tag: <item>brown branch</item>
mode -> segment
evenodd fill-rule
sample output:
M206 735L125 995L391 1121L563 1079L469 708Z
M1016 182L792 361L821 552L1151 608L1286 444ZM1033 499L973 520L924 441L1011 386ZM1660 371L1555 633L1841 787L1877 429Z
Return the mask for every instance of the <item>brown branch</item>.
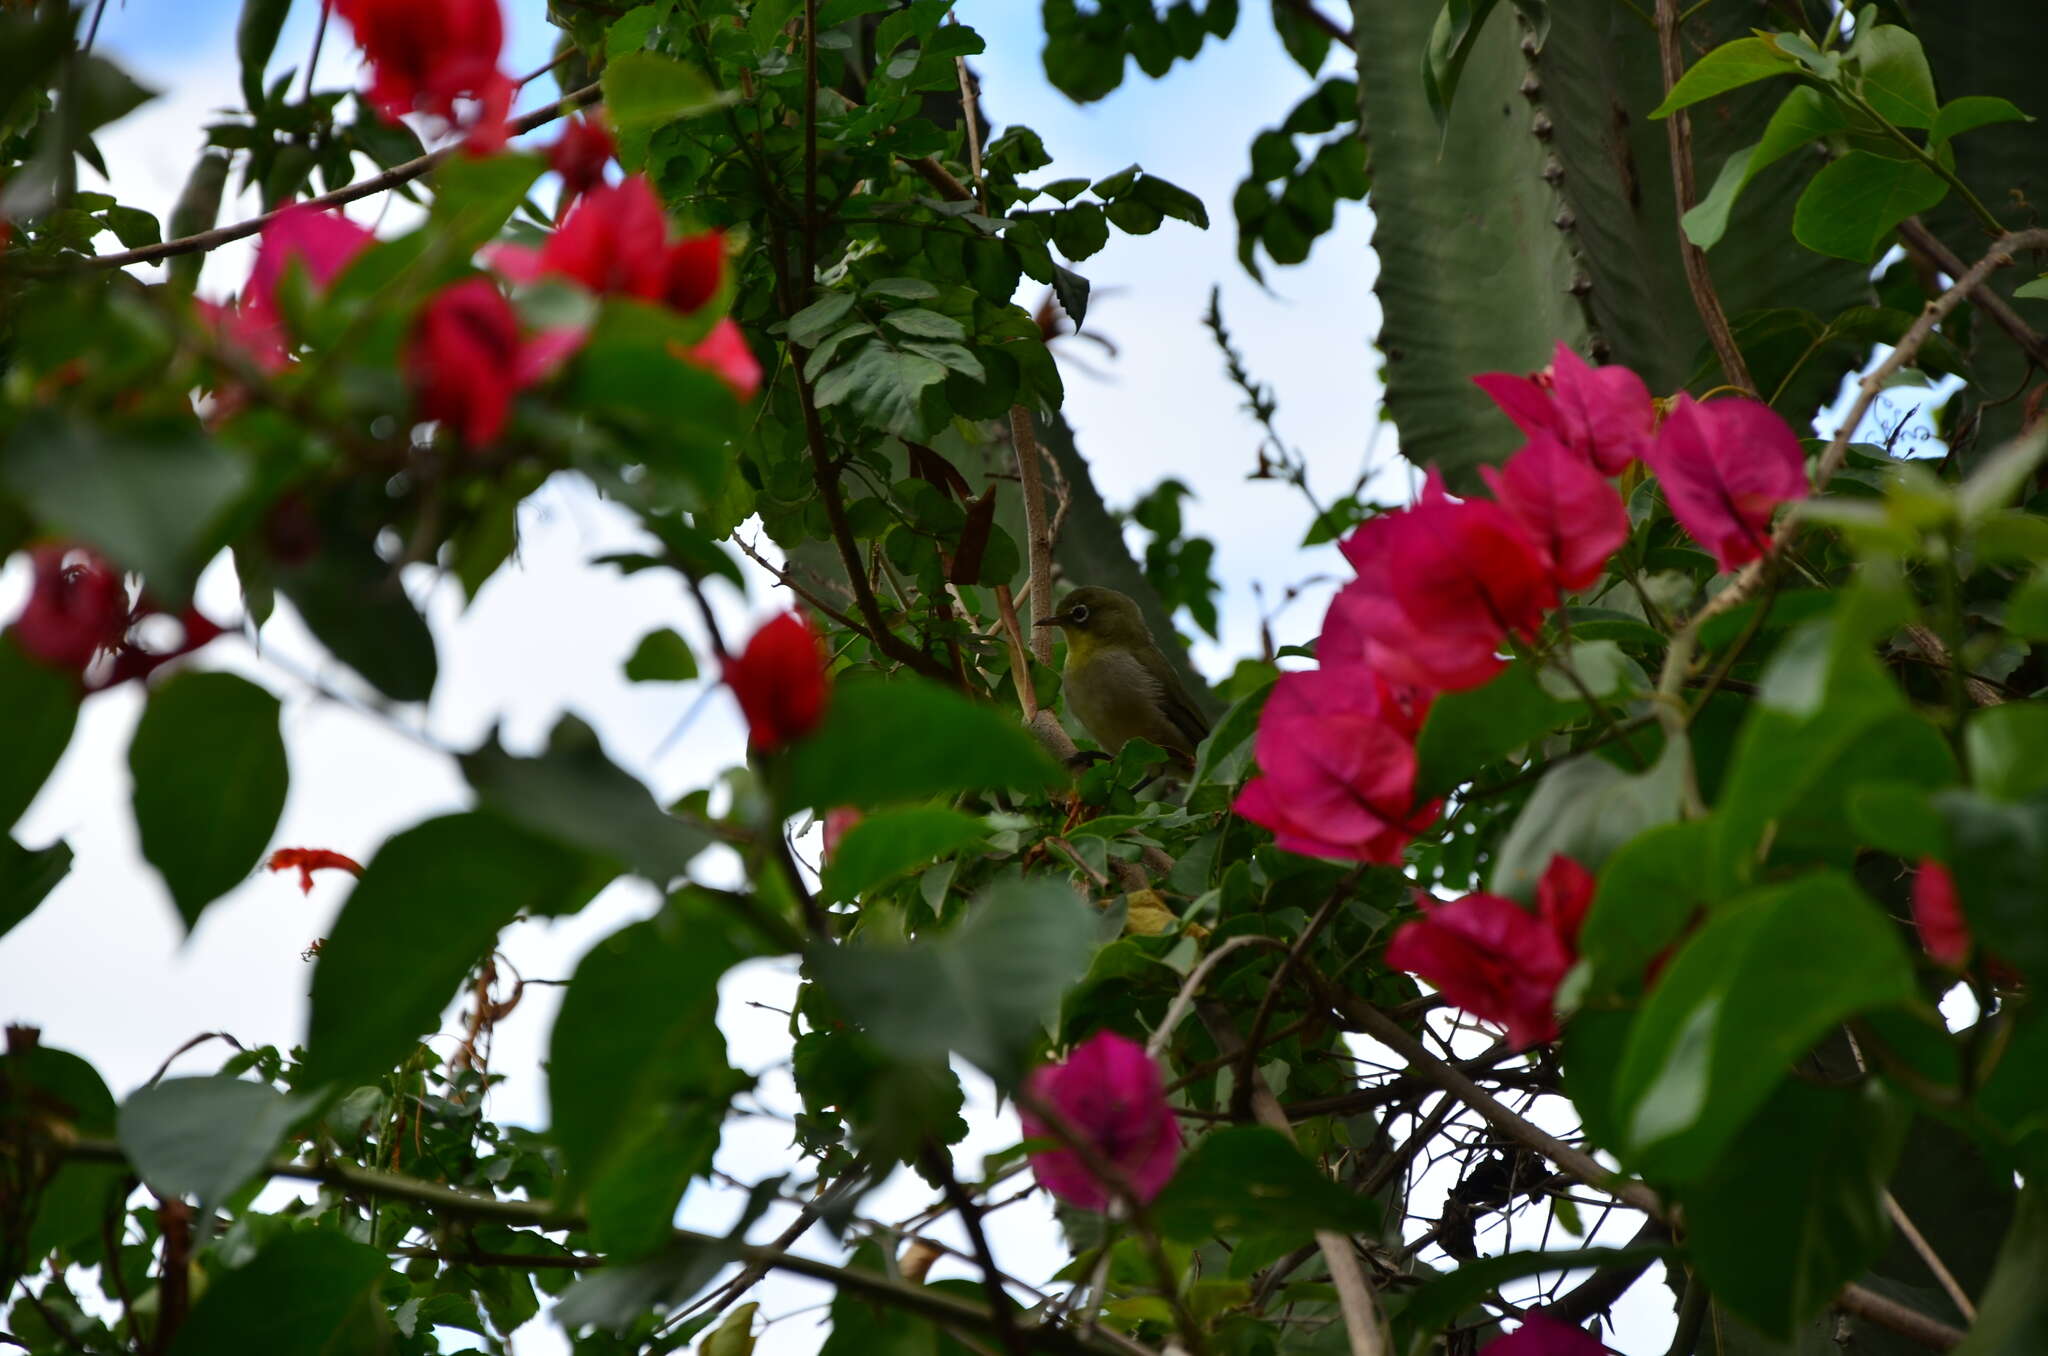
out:
M1355 50L1356 43L1354 32L1320 10L1309 0L1280 0L1284 7L1296 13L1337 42L1349 49Z
M1004 1286L1004 1275L997 1266L985 1232L980 1205L959 1181L947 1150L929 1140L923 1158L927 1176L936 1176L948 1202L960 1217L984 1278L984 1289L996 1326L996 1336L1013 1356L1029 1356L1029 1343L1018 1325L1011 1298Z
M1665 119L1678 217L1678 242L1690 292L1728 384L1753 394L1755 383L1735 342L1723 307L1714 289L1706 255L1684 232L1682 218L1696 205L1697 197L1689 112L1680 109ZM1656 0L1655 14L1664 92L1667 96L1680 77L1683 65L1679 41L1680 14L1678 0Z
M1970 299L2023 350L2037 367L2048 372L2048 341L2032 329L2013 309L2007 301L1988 286L1979 286L1972 291ZM1953 278L1961 277L1967 270L1966 264L1916 217L1907 217L1897 228L1898 234L1907 247Z
M934 187L942 197L950 201L971 201L975 195L933 157L904 158L905 164Z
M1052 660L1052 631L1036 627L1036 620L1052 616L1052 547L1039 451L1030 413L1023 405L1013 405L1009 413L1012 440L1019 471L1027 529L1027 552L1034 627L1030 646L1039 663L1050 667Z
M258 233L287 208L280 209L234 224L114 254L96 256L80 262L93 268L114 268L203 251ZM309 206L321 209L346 204L401 185L419 178L462 148L451 145L408 161L370 178L292 206ZM593 83L562 97L558 102L514 120L509 127L509 135L518 136L600 100L601 85Z

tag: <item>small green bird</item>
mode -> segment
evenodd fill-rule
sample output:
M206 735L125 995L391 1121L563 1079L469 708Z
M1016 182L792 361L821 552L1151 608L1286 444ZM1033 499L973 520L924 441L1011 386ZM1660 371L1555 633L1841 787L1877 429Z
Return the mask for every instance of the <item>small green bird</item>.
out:
M1196 747L1209 731L1209 724L1154 641L1137 605L1125 594L1103 587L1082 587L1066 596L1063 611L1033 624L1059 626L1069 643L1062 677L1068 709L1109 754L1116 754L1130 738L1144 738L1192 765Z

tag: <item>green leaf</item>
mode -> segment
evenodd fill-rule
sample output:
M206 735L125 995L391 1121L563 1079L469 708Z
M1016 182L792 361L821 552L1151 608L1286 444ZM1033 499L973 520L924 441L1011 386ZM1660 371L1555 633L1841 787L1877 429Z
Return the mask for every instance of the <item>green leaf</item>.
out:
M707 911L672 906L655 918L633 924L597 943L578 964L551 1034L547 1068L553 1130L574 1185L587 1191L623 1164L634 1166L627 1192L592 1192L592 1229L607 1250L647 1251L615 1239L620 1231L639 1242L661 1244L688 1177L708 1170L730 1096L742 1082L727 1064L725 1045L716 1025L719 979L746 955ZM696 1140L695 1150L658 1190L634 1150L671 1144L680 1138Z
M821 727L789 749L779 770L784 807L824 809L842 805L866 807L985 787L1041 787L1057 782L1060 773L1031 735L1010 716L972 701L950 689L919 679L847 681L838 684Z
M1702 866L1712 839L1711 825L1701 819L1662 824L1636 836L1614 853L1600 872L1595 897L1578 936L1579 953L1593 964L1595 988L1605 990L1630 987L1645 980L1645 969L1679 936L1697 911L1719 899L1719 884Z
M910 337L958 342L965 338L967 332L958 321L934 311L920 308L911 308L892 311L885 315L884 324Z
M1980 944L2033 976L2048 975L2048 927L2042 927L2040 882L2048 877L2048 798L2038 796L2018 804L2000 804L1974 792L1951 790L1935 796L1935 807L1947 825L1951 850L1947 862L1955 878L1959 899Z
M1275 680L1269 679L1233 703L1218 720L1199 748L1195 779L1198 784L1215 779L1228 760L1254 736L1262 712L1272 692ZM1242 766L1243 760L1237 760L1238 766Z
M1822 1087L1791 1080L1780 1084L1756 1116L1734 1136L1709 1174L1682 1195L1687 1253L1717 1300L1763 1332L1782 1340L1822 1311L1845 1284L1860 1277L1883 1253L1891 1228L1882 1197L1904 1139L1911 1112L1875 1082L1859 1087Z
M813 949L808 965L831 997L882 1049L908 1060L960 1053L1007 1089L1015 1085L1065 990L1086 972L1094 951L1098 920L1093 910L1061 882L1045 881L1000 883L981 892L951 931L926 934L908 945L851 944Z
M1376 1234L1381 1223L1378 1203L1332 1181L1281 1133L1259 1125L1220 1129L1204 1137L1176 1168L1173 1177L1151 1206L1160 1231L1177 1242L1200 1243L1217 1236L1286 1234L1305 1236L1323 1228L1345 1234Z
M1730 153L1708 195L1685 215L1683 222L1688 238L1702 249L1710 248L1723 237L1736 199L1754 176L1795 149L1847 129L1848 120L1840 105L1809 85L1795 86L1774 112L1759 143Z
M829 292L793 315L787 324L790 341L807 348L812 348L850 312L857 299L849 292Z
M224 1076L172 1078L140 1088L121 1105L116 1128L122 1149L142 1180L161 1196L194 1198L204 1214L217 1207L259 1172L287 1130L314 1105L314 1098L288 1096L265 1084Z
M1101 206L1092 202L1082 202L1053 214L1051 220L1052 241L1065 257L1076 262L1088 259L1108 244L1109 228Z
M618 418L635 430L630 459L702 498L715 498L724 487L731 460L728 442L740 432L738 401L719 376L681 356L702 340L714 318L709 307L687 317L664 307L616 296L603 302L597 323L565 376L566 394L573 403Z
M28 808L68 745L76 721L80 694L73 680L29 657L7 632L0 632L0 748L8 751L0 761L0 833L14 824Z
M390 1270L382 1251L326 1228L306 1228L278 1233L247 1265L215 1275L172 1342L169 1356L214 1356L229 1352L262 1352L269 1356L330 1356L381 1349L383 1320L375 1289Z
M1973 779L1979 791L1996 800L2023 801L2048 790L2048 707L2034 703L2010 702L1976 711L1965 729L1965 743Z
M900 351L879 341L864 343L852 359L827 372L814 389L815 405L823 409L842 403L865 426L915 440L926 437L931 420L924 408L924 392L945 380L947 368L941 363L921 355Z
M1516 662L1480 688L1441 696L1433 705L1415 744L1419 768L1416 787L1418 799L1433 799L1466 782L1484 768L1582 715L1583 702L1557 700L1537 681L1528 664Z
M1941 108L1934 121L1930 134L1930 143L1939 145L1967 132L1986 126L2017 121L2034 121L2031 117L2007 100L1991 96L1969 95L1952 100Z
M282 811L289 783L286 752L279 725L280 705L276 697L239 676L223 672L186 671L153 688L129 750L134 810L144 856L160 872L189 933L205 907L246 878L259 862Z
M84 1059L65 1051L38 1044L27 1050L0 1057L0 1093L12 1110L17 1107L40 1107L74 1134L105 1137L114 1134L116 1111L114 1101L99 1073ZM38 1259L51 1248L68 1247L98 1236L103 1222L120 1208L126 1169L116 1165L63 1161L54 1178L41 1187L27 1231L28 1259Z
M264 73L291 6L291 0L244 0L238 25L236 42L241 71L241 86L247 107L253 112L264 107Z
M465 975L484 957L499 932L522 913L553 918L578 911L611 876L590 860L490 813L470 812L432 819L398 834L378 850L333 926L314 971L304 1073L306 1084L375 1078L398 1063L421 1034L431 1031Z
M1988 1288L1981 1295L1978 1315L1967 1338L1955 1351L1955 1356L2023 1356L2048 1349L2048 1290L2040 1282L2048 1272L2048 1188L2034 1181L2023 1192Z
M385 695L401 702L425 702L432 694L438 667L432 633L404 590L395 570L379 558L370 539L332 516L322 524L321 548L302 565L277 570L277 585L321 644Z
M1667 744L1655 765L1640 774L1627 774L1594 754L1581 754L1546 772L1499 848L1488 887L1496 893L1524 899L1532 897L1538 881L1554 855L1567 855L1594 872L1617 848L1643 831L1676 818L1690 754L1683 739Z
M1816 253L1868 263L1904 218L1931 209L1945 197L1948 187L1933 172L1912 161L1893 159L1854 149L1816 174L1795 207L1793 230L1799 242Z
M820 886L826 899L849 901L905 871L978 842L988 834L987 826L980 820L943 806L920 806L869 814L847 830L827 857Z
M22 417L11 440L0 451L0 478L45 528L94 546L118 564L143 573L153 598L171 609L184 605L199 571L218 549L227 511L246 488L247 469L190 422L101 428L48 409Z
M1615 1087L1616 1106L1630 1143L1629 1166L1659 1178L1693 1183L1708 1174L1722 1150L1813 1043L1838 1023L1867 1009L1913 1001L1917 992L1911 963L1889 918L1841 873L1819 871L1783 885L1752 891L1721 908L1681 948L1653 987L1634 1025Z
M28 850L9 835L0 834L0 938L26 918L48 895L69 871L74 854L62 840L40 850Z
M433 171L434 198L429 208L429 224L436 246L454 258L463 258L498 235L547 165L539 156L524 154L502 154L485 157L458 155L443 160Z
M1546 1274L1561 1274L1583 1268L1618 1267L1670 1255L1667 1247L1622 1248L1602 1247L1560 1252L1520 1251L1463 1261L1454 1270L1423 1282L1410 1296L1394 1317L1397 1351L1413 1352L1430 1350L1436 1336L1508 1282Z
M674 1243L662 1255L621 1266L608 1266L585 1274L565 1293L553 1312L554 1321L570 1334L587 1327L621 1331L647 1315L683 1305L705 1287L737 1254L737 1248L716 1240L704 1239Z
M1862 95L1883 118L1899 127L1927 129L1935 124L1938 108L1933 77L1919 39L1911 31L1895 25L1879 24L1859 31L1848 54L1860 66Z
M1664 118L1677 111L1742 86L1795 71L1798 64L1769 38L1753 36L1732 40L1707 53L1684 73L1661 104L1650 113L1651 118Z
M1440 129L1446 126L1459 82L1471 55L1472 45L1495 7L1497 0L1446 0L1437 17L1423 56L1422 84L1429 109Z
M683 682L697 679L699 673L695 658L686 641L672 628L661 628L645 634L624 667L625 676L632 682Z
M1146 174L1139 179L1130 195L1167 217L1183 221L1206 230L1210 221L1205 206L1197 195L1154 175Z
M707 833L664 812L644 785L608 759L593 729L573 715L563 715L551 733L547 750L537 757L520 757L505 752L493 736L480 750L460 757L464 776L477 793L481 805L525 829L583 853L616 863L663 887L686 873L693 858L711 844Z
M607 62L601 77L604 105L611 122L622 132L648 132L674 121L710 111L727 100L698 70L672 58L652 51L618 53Z

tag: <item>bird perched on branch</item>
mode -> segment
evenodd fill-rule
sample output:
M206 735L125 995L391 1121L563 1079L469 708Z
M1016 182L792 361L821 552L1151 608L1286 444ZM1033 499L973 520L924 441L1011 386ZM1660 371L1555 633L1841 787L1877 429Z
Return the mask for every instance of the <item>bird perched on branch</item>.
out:
M1190 697L1155 642L1136 603L1122 593L1101 586L1075 589L1063 600L1063 610L1033 623L1060 627L1068 644L1062 680L1068 709L1109 754L1116 754L1130 738L1144 738L1192 767L1195 748L1209 731L1208 721Z

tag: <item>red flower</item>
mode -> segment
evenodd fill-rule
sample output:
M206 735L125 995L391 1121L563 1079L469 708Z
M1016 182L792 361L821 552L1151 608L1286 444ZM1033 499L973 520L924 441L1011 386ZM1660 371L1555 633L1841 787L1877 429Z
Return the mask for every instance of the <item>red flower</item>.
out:
M1680 525L1714 556L1721 570L1732 570L1762 555L1769 545L1769 522L1778 505L1808 495L1809 487L1799 440L1785 422L1765 405L1742 397L1699 403L1682 394L1677 397L1646 457Z
M1362 662L1397 682L1425 690L1452 691L1479 686L1500 670L1502 641L1511 633L1532 637L1557 596L1543 553L1521 524L1501 505L1481 500L1452 501L1432 470L1419 504L1366 521L1343 542L1342 549L1359 576L1333 600L1317 650L1325 664Z
M1606 1356L1610 1349L1582 1329L1550 1317L1540 1311L1530 1311L1524 1315L1516 1331L1496 1339L1483 1348L1482 1356Z
M818 636L800 615L787 611L762 626L749 641L744 651L728 660L722 678L732 689L749 723L751 747L763 753L772 752L811 732L821 722L831 686L825 670L826 654Z
M763 372L759 362L738 326L728 317L718 321L707 336L684 355L686 360L719 376L741 401L749 400L758 392Z
M147 675L166 662L200 648L222 634L221 628L189 606L176 617L182 631L177 645L165 651L149 650L129 639L131 631L145 618L166 615L145 596L131 606L122 573L92 552L59 544L36 547L31 554L33 574L31 597L11 630L24 652L50 666L83 677L99 655L108 653L112 661L84 685L88 691L98 691Z
M1398 862L1407 843L1434 819L1441 802L1417 806L1413 792L1417 766L1413 740L1423 714L1386 681L1359 665L1282 675L1261 716L1255 749L1261 773L1242 790L1233 807L1237 814L1272 829L1279 847L1306 855L1390 864Z
M1056 1116L1063 1129L1090 1145L1098 1156L1116 1169L1141 1203L1151 1201L1173 1176L1182 1142L1178 1121L1164 1094L1160 1070L1141 1045L1117 1033L1102 1030L1078 1045L1064 1063L1033 1069L1025 1084L1028 1099ZM1111 1203L1112 1193L1074 1150L1060 1145L1031 1152L1029 1161L1040 1185L1064 1202L1084 1209L1103 1210ZM1020 1102L1019 1116L1025 1138L1058 1142L1060 1136L1032 1107Z
M827 811L822 822L823 858L828 861L835 854L844 835L863 819L863 812L854 807L838 807Z
M1653 436L1656 412L1647 387L1633 371L1619 365L1594 369L1565 343L1558 342L1552 365L1527 377L1502 372L1481 374L1473 379L1526 434L1548 433L1606 475L1617 475L1633 461L1647 455Z
M716 296L722 284L725 258L723 232L709 231L679 241L669 247L667 284L664 297L668 305L679 312L690 313L702 308Z
M1611 555L1626 541L1630 530L1626 508L1611 482L1549 433L1538 433L1499 470L1484 466L1480 472L1497 500L1537 544L1546 561L1551 580L1561 591L1584 589L1601 576Z
M1919 864L1912 887L1912 910L1915 929L1928 956L1944 968L1959 971L1967 966L1973 946L1971 929L1961 910L1953 877L1944 864L1932 858L1923 858Z
M1498 894L1474 893L1446 903L1426 903L1423 918L1402 925L1385 953L1389 964L1427 979L1449 1001L1480 1019L1500 1024L1518 1050L1554 1039L1559 1031L1554 1002L1558 987L1575 962L1577 933L1593 897L1594 879L1575 860L1554 856L1539 886L1539 908L1535 913Z
M267 869L273 872L296 869L300 872L300 884L303 894L309 894L313 886L313 872L322 869L344 869L360 879L365 868L351 858L332 850L303 848L284 848L273 852L266 864Z
M514 396L549 373L582 339L577 331L551 331L526 339L521 337L517 315L497 287L485 278L469 278L446 287L425 305L415 322L405 351L405 365L422 417L450 424L464 444L475 450L491 444L503 430Z
M562 180L562 194L557 215L558 222L580 196L603 184L606 166L617 153L616 143L598 115L586 114L568 120L560 137L548 149L549 164Z
M253 268L237 302L226 306L204 301L196 303L213 325L220 343L241 352L262 372L275 374L289 365L289 354L278 288L288 267L297 262L315 288L323 288L376 237L337 211L323 211L306 204L294 204L281 209L263 227ZM222 390L223 414L230 413L243 402L241 390Z
M514 84L497 66L503 41L503 24L498 0L334 0L336 9L350 25L373 73L367 99L388 122L396 122L412 112L424 113L452 126L467 126L469 150L480 155L494 152L504 145ZM457 100L475 101L467 120L458 115Z

